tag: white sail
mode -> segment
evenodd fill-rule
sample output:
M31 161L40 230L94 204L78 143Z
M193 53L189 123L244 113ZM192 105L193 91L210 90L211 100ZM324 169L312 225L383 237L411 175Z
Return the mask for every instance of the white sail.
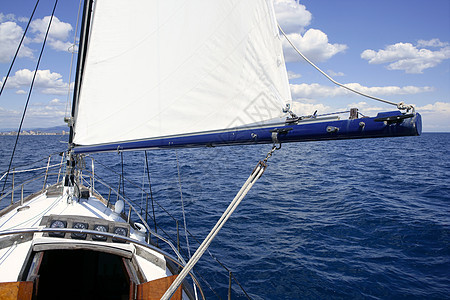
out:
M158 1L142 0L125 1L121 0L97 0L94 5L82 83L75 111L74 143L80 145L90 145L187 135L226 129L253 124L262 124L266 121L284 115L283 110L291 99L284 59L271 0L162 0Z

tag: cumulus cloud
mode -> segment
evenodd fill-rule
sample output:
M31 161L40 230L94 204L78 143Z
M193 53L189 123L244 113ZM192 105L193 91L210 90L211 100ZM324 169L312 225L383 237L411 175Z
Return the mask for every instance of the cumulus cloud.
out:
M307 10L305 6L296 1L292 0L274 0L274 8L276 13L277 19L280 25L286 33L303 33L306 26L310 25L312 14Z
M23 34L23 29L13 21L7 21L0 23L0 63L6 63L11 61L15 53ZM18 54L19 57L33 57L32 50L23 44Z
M0 23L8 21L15 21L15 15L13 14L6 14L6 15L0 12Z
M52 100L48 103L52 105L57 105L61 104L61 101L58 99L56 98Z
M420 40L416 46L410 43L398 43L388 46L383 50L376 51L369 49L366 50L361 53L361 58L366 59L371 64L387 64L387 68L390 70L402 70L408 73L416 74L423 73L423 70L434 67L441 63L442 61L450 58L450 47L448 43L444 43L437 39L433 39L429 41ZM430 50L422 47L435 47L440 48L437 50Z
M362 102L356 102L348 104L343 110L349 110L352 108L358 108L359 112L364 114L366 116L374 116L381 111L386 111L386 107L384 107L373 105L376 103L374 102L368 103L364 101L360 101Z
M346 75L342 72L334 72L333 70L329 70L328 69L327 74L332 77L344 76Z
M17 22L16 17L12 14L5 15L0 13L0 63L6 63L11 61L15 53L23 34L24 30ZM53 50L62 51L67 51L73 44L68 40L70 34L73 29L69 23L62 22L55 16L53 19L48 38L48 43ZM31 22L28 36L31 35L30 37L25 39L18 54L19 57L33 57L33 52L29 45L32 43L42 43L50 18L49 16L39 19L38 19ZM22 22L25 18L18 18L18 22Z
M349 91L341 87L325 86L316 83L310 84L302 83L304 84L291 84L290 87L293 98L310 98L314 99L340 96L347 95L354 95ZM426 86L422 87L412 86L407 86L401 87L395 86L373 87L365 87L358 83L350 83L345 85L366 94L377 96L386 95L399 95L414 94L434 91L433 87Z
M333 44L329 43L328 36L322 31L315 29L308 29L303 36L297 33L292 33L287 35L288 37L298 50L311 60L315 62L321 62L327 60L338 53L345 51L348 47L343 44ZM283 47L286 61L298 61L303 59L298 54L286 40L283 40Z
M296 79L301 77L301 74L298 74L294 72L290 71L287 72L289 80Z
M423 127L424 131L441 131L450 132L450 102L445 102L437 101L431 104L427 104L423 106L416 106L416 110L422 115L423 119Z
M447 42L442 42L438 39L436 38L428 41L424 40L419 40L417 44L418 47L444 47L449 45L449 43Z
M63 124L63 118L66 114L64 102L56 98L47 102L35 103L31 103L27 110L27 116L24 125L26 127L31 127L54 126ZM5 124L9 124L9 127L14 127L19 125L20 119L22 115L22 112L17 110L6 108L0 106L0 119L3 125Z
M47 94L66 94L68 90L69 84L63 82L61 74L53 72L49 70L38 70L35 81L34 86L40 89L42 93ZM35 72L27 69L22 69L15 72L14 76L11 76L8 80L5 87L12 89L17 89L21 90L22 87L29 87L31 83L34 73Z
M320 30L311 28L307 30L305 28L311 24L312 15L306 8L306 7L295 0L276 0L274 4L277 20L281 27L291 41L298 49L300 51L310 59L316 62L321 62L326 60L338 53L346 50L348 46L341 44L335 44L329 43L327 35ZM295 51L286 39L283 39L283 45L285 60L289 62L293 62L302 61L302 59Z
M53 49L61 51L67 51L72 44L68 41L69 35L73 28L71 24L60 21L55 15L52 21L48 37L49 44ZM50 20L50 16L46 16L46 17L32 21L30 25L31 32L36 34L33 41L37 42L41 42L45 35Z
M292 111L299 116L304 116L311 115L316 111L320 114L333 112L335 110L331 107L323 104L307 102L303 101L302 102L298 101L293 101L292 106Z

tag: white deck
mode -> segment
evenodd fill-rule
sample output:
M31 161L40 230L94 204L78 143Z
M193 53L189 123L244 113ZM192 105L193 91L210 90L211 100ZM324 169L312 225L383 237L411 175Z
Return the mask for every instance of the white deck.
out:
M30 228L44 228L46 224L40 225L43 217L52 215L69 216L81 216L98 218L109 221L117 221L112 214L111 209L107 208L105 204L97 198L92 196L88 199L82 199L68 203L67 195L51 196L47 196L45 192L24 203L22 207L15 208L4 215L0 217L0 230L3 231ZM45 244L47 245L51 244L57 247L62 244L95 245L111 247L121 251L125 251L130 253L130 257L136 254L136 248L133 244L117 243L94 241L74 240L66 238L56 238L46 237L41 233L35 233L32 240L21 242L21 236L26 241L26 235L16 235L16 241L10 241L11 236L0 236L0 282L19 281L18 277L29 252L34 247ZM141 250L146 252L145 258L136 256L136 259L140 266L147 280L151 280L161 278L172 274L166 269L164 256L154 251L141 247ZM142 235L137 235L135 230L130 228L130 238L138 240L142 240ZM152 257L151 262L147 258Z

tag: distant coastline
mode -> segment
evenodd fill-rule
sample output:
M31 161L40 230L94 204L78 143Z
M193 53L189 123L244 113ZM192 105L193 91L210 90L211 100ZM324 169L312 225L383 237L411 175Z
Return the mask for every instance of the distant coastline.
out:
M20 135L28 135L26 136L33 135L67 135L70 133L69 128L65 125L59 125L61 126L57 126L46 128L24 128L26 129L20 131ZM15 130L11 128L3 128L5 129L0 129L0 136L13 136L17 135L17 130Z
M21 131L20 135L68 135L69 133L69 131L61 130L62 131L48 132L39 131L29 130L24 130L22 131ZM15 136L17 135L17 131L11 131L7 132L0 132L0 136Z

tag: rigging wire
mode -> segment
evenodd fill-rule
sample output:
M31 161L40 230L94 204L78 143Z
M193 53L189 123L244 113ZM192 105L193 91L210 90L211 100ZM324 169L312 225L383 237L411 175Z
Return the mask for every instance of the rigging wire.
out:
M140 208L140 212L142 216L143 213L143 201L144 193L145 177L146 167L144 163L144 168L142 178L141 195ZM147 223L147 209L145 213L146 221ZM146 202L147 204L148 202L148 198Z
M70 100L70 94L71 90L70 86L71 82L73 65L75 50L77 34L79 25L80 13L82 4L82 0L80 0L78 9L76 26L75 29L73 47L73 51L71 51L72 53L70 66L69 71L69 84L67 96L65 112L65 117L67 117L68 108ZM68 51L70 48L69 46L69 48Z
M43 42L43 43L38 60L36 66L33 76L28 94L27 100L25 105L21 120L17 134L13 150L11 156L7 172L6 178L3 185L2 192L5 190L6 184L11 167L15 152L20 134L27 109L33 88L35 80L38 70L47 39L52 22L58 1L59 0L55 0L55 2L51 16L49 22Z
M266 157L263 161L259 161L254 169L235 197L231 202L216 224L188 262L181 271L162 297L161 299L168 300L172 295L205 252L215 237L221 229L255 183L262 175L266 169L268 160L276 150L280 149L282 146L278 147L274 144L272 148L266 156Z
M187 228L186 221L184 204L182 191L181 176L180 172L179 161L178 156L176 148L175 150L177 165L178 178L180 195L182 207L182 212L184 225L185 231L185 237L188 251L189 259L191 256L190 247L187 233L186 228Z
M187 229L186 219L185 212L183 197L182 191L181 176L177 151L175 148L176 159L177 163L177 167L179 186L180 195L182 207L182 212L184 225L184 229L186 242L188 253L189 259L191 259L191 254L188 236ZM193 284L194 291L197 300L197 291L196 286L194 281Z
M124 168L123 155L123 151L120 151L121 159L121 173L122 189L122 195L125 196L124 183ZM120 189L119 192L120 194Z
M0 97L2 93L8 79L13 66L17 57L23 41L25 37L30 24L32 20L37 7L39 2L39 0L37 0L36 4L30 17L27 25L25 29L19 44L17 48L16 52L11 63L11 64L1 88L0 91Z
M153 220L154 220L155 232L157 232L157 226L155 212L154 201L152 192L152 188L150 174L148 163L147 151L145 149L144 154L145 152L145 157L147 173L148 180L149 184L150 196L152 202ZM148 211L148 198L147 196L146 211L146 217L147 219Z
M121 174L108 166L97 160L92 157L90 157L96 164L101 166L112 173L120 176ZM179 222L175 217L155 200L154 199L155 204L163 211L167 214L166 215L176 222ZM208 248L207 251L211 258L215 260L228 272L230 271L215 255L211 253ZM251 299L240 283L238 281L236 277L232 274L233 279L234 279L244 293L248 299ZM186 228L188 234L199 246L202 242L198 240L195 235L194 235ZM176 243L167 232L163 228L159 228L166 236L168 240L170 240L174 243ZM205 282L212 291L217 295L213 288L209 285L207 281L204 279ZM133 185L133 182L126 178L125 178L129 183ZM105 183L96 175L99 181ZM161 236L158 233L157 237ZM155 226L157 225L155 219ZM198 274L200 277L202 275ZM157 232L155 229L155 233Z
M408 110L406 111L413 110L414 113L414 107L411 105L406 104L403 102L396 103L391 101L372 96L359 91L349 87L345 85L338 82L331 77L318 67L312 62L304 55L300 52L297 48L282 29L280 25L278 23L278 27L280 31L295 51L307 62L323 75L333 83L352 92L371 99L382 102L392 105L396 106L398 109L403 110Z

